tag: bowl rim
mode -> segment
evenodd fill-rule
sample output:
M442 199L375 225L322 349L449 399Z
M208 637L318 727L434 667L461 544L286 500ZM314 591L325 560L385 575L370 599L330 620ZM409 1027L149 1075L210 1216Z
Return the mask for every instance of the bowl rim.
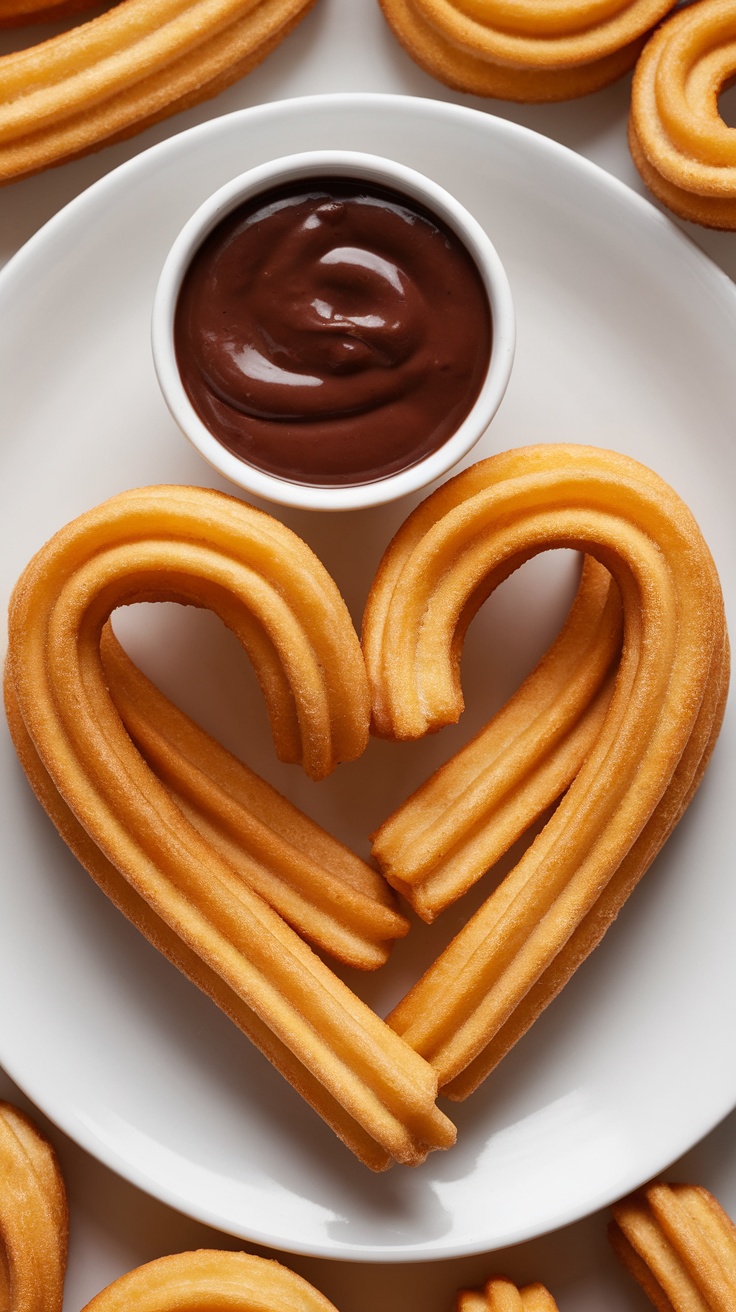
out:
M471 450L490 424L501 403L511 375L516 339L514 306L509 281L499 255L483 226L450 192L423 173L389 158L360 151L327 149L293 153L264 162L241 173L213 192L186 221L169 249L155 291L151 321L151 343L155 373L166 404L177 425L199 454L218 472L241 489L266 500L287 506L328 511L359 509L385 504L423 489L447 473ZM403 193L437 215L465 244L480 274L489 303L493 335L487 370L479 394L464 421L440 447L405 469L370 482L324 485L293 481L260 469L228 450L200 419L186 393L176 361L173 329L175 311L183 278L197 250L217 225L242 203L276 186L314 177L340 177L365 180Z

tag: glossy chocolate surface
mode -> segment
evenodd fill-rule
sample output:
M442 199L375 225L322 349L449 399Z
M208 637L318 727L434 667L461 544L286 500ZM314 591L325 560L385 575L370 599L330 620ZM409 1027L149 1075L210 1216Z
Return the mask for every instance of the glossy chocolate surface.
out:
M461 241L432 214L397 192L349 179L319 178L271 190L251 199L224 219L195 254L182 285L175 318L175 342L178 365L190 400L205 425L224 446L252 465L288 480L314 485L359 484L383 478L411 466L442 445L469 413L481 388L491 351L491 322L487 296L475 264Z

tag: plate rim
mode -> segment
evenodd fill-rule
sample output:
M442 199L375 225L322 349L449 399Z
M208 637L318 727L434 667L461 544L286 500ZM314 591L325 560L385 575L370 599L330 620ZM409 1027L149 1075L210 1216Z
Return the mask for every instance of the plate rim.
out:
M717 290L732 299L736 319L736 285L676 222L652 203L603 168L560 143L518 123L467 106L415 96L373 92L337 92L287 98L241 109L199 123L147 148L102 176L69 202L38 229L0 271L0 302L17 278L22 278L44 248L110 191L146 173L160 159L186 153L190 144L216 137L226 125L236 121L252 123L283 112L300 113L306 106L368 108L379 105L388 112L437 114L442 118L486 121L489 130L510 141L523 140L577 172L579 176L605 190L621 204L634 207L648 223L655 223L693 257ZM171 1207L221 1231L224 1219L208 1207L194 1207L160 1180L149 1178L90 1131L76 1112L50 1108L46 1093L38 1097L34 1083L15 1071L3 1050L3 1036L0 1030L0 1058L7 1074L56 1126L97 1159L124 1178ZM301 1255L352 1262L402 1263L436 1261L493 1251L476 1240L435 1245L442 1251L432 1253L428 1246L344 1245L288 1242L250 1226L246 1234L229 1226L224 1232L253 1243ZM588 1215L611 1201L610 1185L584 1205L563 1207L546 1228L523 1229L502 1239L504 1248L548 1233ZM717 1113L703 1118L696 1140L689 1134L677 1153L678 1157L716 1127L734 1109L736 1091ZM657 1170L669 1165L669 1157Z

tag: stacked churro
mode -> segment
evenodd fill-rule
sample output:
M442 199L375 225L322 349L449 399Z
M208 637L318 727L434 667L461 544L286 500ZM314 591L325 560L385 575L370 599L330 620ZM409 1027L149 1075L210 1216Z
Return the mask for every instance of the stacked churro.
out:
M10 1104L0 1102L0 1305L9 1312L61 1312L67 1253L68 1218L65 1189L53 1148L30 1119Z
M659 1312L731 1312L736 1305L736 1227L712 1195L702 1187L676 1184L655 1183L644 1188L615 1206L609 1234L615 1252L646 1293Z
M265 695L278 754L318 778L364 749L368 727L368 694L361 651L346 607L329 575L302 541L271 517L225 495L205 489L161 487L123 493L64 528L33 558L16 587L10 606L5 699L13 741L30 781L61 833L103 889L153 943L227 1012L365 1163L380 1170L393 1159L412 1164L454 1141L454 1127L434 1106L438 1081L432 1068L351 992L231 864L231 853L252 829L259 858L291 842L291 864L311 845L311 865L303 861L302 878L318 905L325 891L313 884L314 863L327 844L300 830L292 843L294 817L250 779L246 781L230 760L204 747L214 765L213 788L200 778L187 728L144 690L144 711L151 710L152 735L128 718L155 766L150 768L127 732L108 688L108 674L122 701L135 701L142 685L124 688L128 674L104 628L116 606L147 600L170 600L211 608L241 641L255 668ZM270 836L244 815L253 799L266 813L254 816L274 831ZM357 882L351 862L339 870L349 888ZM331 847L327 865L330 878L342 857Z
M489 1279L481 1290L460 1290L456 1299L455 1312L559 1312L556 1301L545 1287L537 1282L521 1287L504 1277L494 1277Z
M111 9L36 46L0 57L0 183L44 169L135 133L169 115L211 97L251 70L276 46L309 9L314 0L123 0ZM8 20L17 12L10 8Z
M713 228L736 229L736 131L725 123L718 110L719 96L736 74L736 21L731 0L703 0L680 10L650 39L639 61L633 85L629 129L629 143L636 166L652 192L679 216Z
M534 0L379 0L387 20L409 55L432 75L449 86L473 94L523 102L557 101L583 95L609 84L634 65L647 34L672 7L672 0L604 0L603 4L585 0L574 3L567 0L541 6Z
M527 1029L599 940L671 832L696 790L720 728L728 685L728 647L721 590L713 561L696 523L678 496L653 472L624 456L586 446L527 447L482 461L437 490L408 520L389 547L373 586L364 623L364 647L379 731L400 738L416 737L457 719L462 707L458 667L465 630L478 605L511 572L537 552L555 547L576 548L598 560L614 579L623 610L623 649L613 688L591 742L555 813L518 863L388 1018L391 1025L433 1065L448 1096L465 1098ZM468 796L456 850L452 824L443 829L441 772L429 787L428 826L431 881L442 884L445 864L458 889L478 877L478 848L492 850L496 813L504 842L536 814L537 781L519 768L506 791L493 776L488 787L473 750L448 772L455 798ZM389 872L394 883L413 885L424 876L413 855L423 829L425 790L420 790L379 834L379 854L387 833L392 841ZM535 674L518 719L501 720L495 764L533 729L536 713L546 735L549 713L545 679ZM584 627L570 638L572 657L559 689L572 677L576 642L582 664L596 644ZM508 825L509 797L530 810ZM550 755L557 755L559 739L548 736ZM530 756L532 776L541 763ZM603 649L611 652L612 629Z

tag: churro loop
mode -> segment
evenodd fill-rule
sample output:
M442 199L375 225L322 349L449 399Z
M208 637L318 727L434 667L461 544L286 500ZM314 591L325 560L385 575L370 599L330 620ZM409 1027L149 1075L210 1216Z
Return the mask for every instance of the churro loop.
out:
M524 1032L597 943L683 813L703 773L722 721L728 682L728 650L722 597L715 566L693 517L676 494L656 475L628 457L590 447L549 445L508 452L472 467L435 492L396 535L377 576L366 614L364 647L380 729L397 737L416 737L457 719L462 707L458 662L467 619L493 587L534 553L554 547L576 548L596 558L614 578L623 604L624 645L613 694L594 742L554 814L520 861L389 1017L389 1023L434 1065L447 1094L465 1097ZM476 824L489 822L480 798L474 803ZM468 769L467 787L474 787L474 772ZM402 871L395 853L392 875Z
M672 7L672 0L595 0L591 3L537 5L524 0L496 0L480 5L471 0L380 0L386 19L410 56L434 77L452 87L474 94L522 102L558 101L587 94L609 84L634 65L648 32Z
M665 204L681 217L715 228L736 229L736 129L727 126L719 114L718 97L736 73L736 16L729 0L706 0L679 11L650 39L639 61L634 78L629 126L629 140L633 158L646 184Z
M239 638L255 666L268 706L277 749L284 759L299 760L314 779L363 751L367 736L368 696L360 648L344 603L328 574L301 540L273 518L221 493L203 489L162 487L123 493L64 528L33 558L16 587L10 606L5 706L17 752L35 791L69 844L112 899L155 944L227 1012L366 1163L379 1170L393 1159L415 1164L432 1148L452 1143L455 1129L435 1107L436 1075L426 1063L342 983L231 865L231 847L211 831L221 803L192 767L189 731L144 691L143 718L150 710L154 740L130 723L155 765L149 767L120 720L107 680L125 702L127 672L104 628L115 607L143 600L171 600L211 608ZM214 760L214 793L224 794L226 839L237 845L239 826L228 801L248 807L250 787L267 826L273 820L274 840L288 838L294 810L286 812L205 743L205 764ZM255 836L263 854L272 840L261 829ZM291 846L296 860L307 835ZM132 701L142 687L134 679Z
M614 1206L609 1235L614 1251L660 1312L731 1312L736 1304L736 1227L712 1195L702 1187L678 1184L654 1183L635 1193Z
M598 733L611 696L614 666L621 648L620 598L607 570L587 556L575 602L557 640L508 703L478 735L419 788L374 834L373 852L388 880L428 922L470 888L564 792L579 770ZM471 617L466 607L463 629ZM365 630L367 642L372 632L370 623ZM482 599L475 597L472 612ZM380 731L380 709L375 727Z
M68 1218L65 1189L53 1148L29 1118L15 1107L3 1102L0 1107L0 1304L5 1312L61 1312L67 1253Z
M305 14L315 0L121 0L113 8L39 45L0 57L0 183L61 163L136 132L171 114L218 93L258 64Z
M506 1277L491 1277L480 1290L462 1290L458 1292L454 1312L559 1312L558 1305L550 1293L541 1283L537 1282L519 1287Z
M83 1312L145 1312L287 1312L336 1312L333 1304L304 1279L277 1262L245 1253L214 1250L198 1250L160 1258L143 1265L116 1280L88 1303Z

